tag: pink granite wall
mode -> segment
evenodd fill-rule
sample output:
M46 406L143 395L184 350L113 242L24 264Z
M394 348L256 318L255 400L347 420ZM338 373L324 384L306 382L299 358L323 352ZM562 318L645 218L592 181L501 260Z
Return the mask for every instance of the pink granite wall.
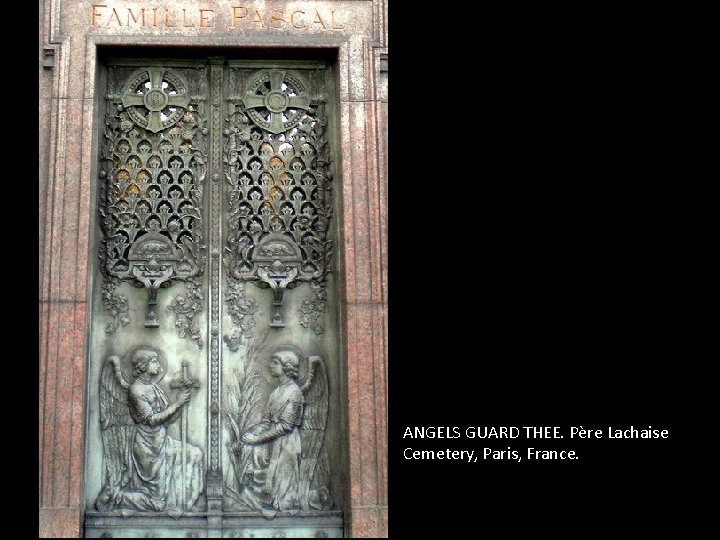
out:
M136 39L150 45L188 43L182 36L92 33L83 17L88 3L72 0L40 0L39 89L39 221L40 273L39 277L40 345L39 416L39 512L41 537L78 537L81 532L82 501L85 343L87 330L87 267L89 255L90 196L92 152L91 143L95 66L95 47L104 43L128 43ZM330 41L323 35L314 44L312 36L290 37L212 32L191 38L201 45L325 46L337 46L339 51L340 115L340 164L343 201L341 259L346 337L349 470L348 533L355 537L387 536L387 254L386 250L387 126L387 86L381 56L387 53L386 0L345 0L318 3L328 9L336 5L354 15L358 25ZM43 67L44 48L54 48L53 66Z
M83 417L85 346L87 326L86 312L89 206L89 174L81 175L80 153L83 143L83 125L87 125L82 98L71 93L64 77L58 77L55 70L40 68L40 209L39 214L40 250L39 302L40 318L39 338L40 364L39 401L40 535L45 536L77 536L79 531L83 464ZM61 53L55 57L56 64L63 61Z
M367 87L350 91L346 99L341 98L342 153L344 171L352 172L343 176L345 280L348 375L348 421L350 440L350 488L351 508L350 533L352 537L369 536L387 536L387 316L387 267L386 218L387 214L386 123L387 102L384 88L376 86L370 72L379 73L380 51L368 45L364 55Z

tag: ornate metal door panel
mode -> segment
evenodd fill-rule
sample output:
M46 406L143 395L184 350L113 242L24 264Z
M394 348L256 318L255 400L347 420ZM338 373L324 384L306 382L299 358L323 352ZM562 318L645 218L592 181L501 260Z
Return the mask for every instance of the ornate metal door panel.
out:
M333 90L331 69L321 62L260 63L212 58L201 61L110 61L102 68L98 147L98 265L93 271L93 308L89 352L85 534L89 536L333 537L342 535L343 480L340 333L333 253L335 235L333 183Z

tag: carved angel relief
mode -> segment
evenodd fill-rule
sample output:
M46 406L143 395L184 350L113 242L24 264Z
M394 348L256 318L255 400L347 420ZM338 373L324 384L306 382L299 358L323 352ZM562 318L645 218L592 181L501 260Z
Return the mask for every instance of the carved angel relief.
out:
M324 286L332 254L332 243L327 237L332 210L330 157L325 127L323 98L311 94L309 85L302 76L291 71L265 70L253 75L245 89L245 94L230 104L231 113L226 120L232 127L226 130L227 139L223 159L227 167L226 178L231 186L228 197L230 230L226 248L229 255L228 273L231 280L248 281L273 290L274 296L271 327L285 327L282 308L284 291L304 282L313 282Z
M270 354L261 354L250 348L246 369L236 372L236 386L231 393L232 412L228 413L228 422L232 436L229 448L234 473L226 488L226 504L228 508L247 511L259 511L266 517L274 517L278 511L329 510L334 504L329 491L329 467L324 442L328 411L328 379L323 358L319 356L306 356L297 348L283 345ZM266 399L262 394L265 381L272 389Z
M201 449L187 441L187 421L186 408L191 397L191 388L198 388L197 383L188 377L187 364L183 364L182 377L170 386L180 389L177 401L171 402L164 390L158 384L165 374L166 362L158 348L141 345L130 350L123 361L116 355L109 355L102 370L100 386L100 418L104 455L104 484L95 502L96 510L106 512L118 510L125 516L138 511L166 512L176 517L191 509L197 503L204 486L204 470L203 453ZM168 426L181 418L181 441L172 437L167 433Z
M104 235L101 251L102 269L107 279L115 278L145 287L147 291L146 327L158 327L157 294L159 287L168 287L173 280L186 280L201 273L204 262L204 247L202 235L202 210L203 184L206 170L205 121L188 93L187 84L179 75L163 68L146 68L134 72L123 85L121 94L109 94L100 169L101 186L100 199L101 227ZM112 332L118 327L115 323L107 328Z

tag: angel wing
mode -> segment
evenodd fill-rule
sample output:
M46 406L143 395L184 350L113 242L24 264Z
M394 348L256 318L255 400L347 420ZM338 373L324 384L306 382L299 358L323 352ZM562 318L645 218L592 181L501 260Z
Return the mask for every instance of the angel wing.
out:
M310 356L308 360L309 366L308 374L301 387L305 400L305 407L300 430L301 435L300 492L301 507L305 510L314 509L326 509L332 506L327 485L329 478L329 469L326 452L324 446L324 438L327 419L329 402L328 397L328 379L324 362L321 356Z
M128 389L130 385L124 378L120 369L118 356L110 355L107 359L101 373L99 394L100 410L100 420L104 453L105 471L104 486L119 487L127 483L129 478L130 454L130 444L134 435L135 425L130 413L128 402Z

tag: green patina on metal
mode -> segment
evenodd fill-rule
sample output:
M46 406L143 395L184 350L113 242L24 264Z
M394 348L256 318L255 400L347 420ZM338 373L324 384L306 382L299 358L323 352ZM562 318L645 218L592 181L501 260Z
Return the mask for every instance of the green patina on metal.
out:
M199 60L108 59L102 66L97 171L97 265L92 270L94 295L89 352L85 536L95 537L181 536L190 537L337 537L343 535L344 443L341 382L342 364L337 282L333 254L337 233L334 215L338 202L333 195L335 134L333 68L320 61L256 62L216 57Z

